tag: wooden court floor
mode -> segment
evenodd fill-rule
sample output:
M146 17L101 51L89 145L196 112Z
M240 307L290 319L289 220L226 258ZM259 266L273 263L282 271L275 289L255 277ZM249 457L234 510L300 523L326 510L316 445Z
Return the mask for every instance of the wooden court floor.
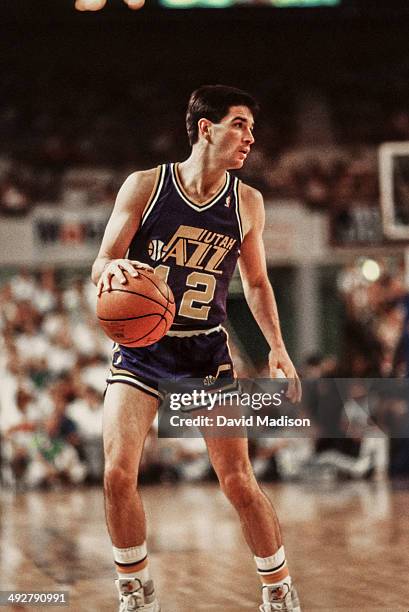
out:
M406 486L382 482L351 482L343 484L285 484L264 486L280 515L290 568L297 584L304 612L358 611L363 612L409 612L409 491ZM165 485L143 489L149 524L149 540L151 565L164 612L258 611L259 585L254 572L253 561L245 546L235 514L214 484L202 485ZM1 491L1 520L0 585L2 590L41 591L67 589L70 594L69 611L115 612L117 608L110 546L105 529L101 491L97 488L16 494L5 490ZM62 607L8 606L0 610L68 610Z

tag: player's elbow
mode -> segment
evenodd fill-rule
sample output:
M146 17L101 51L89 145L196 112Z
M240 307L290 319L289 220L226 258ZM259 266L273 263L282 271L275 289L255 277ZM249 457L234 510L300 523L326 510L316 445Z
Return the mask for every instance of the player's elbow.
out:
M243 289L245 296L251 295L255 291L261 291L265 290L268 291L271 287L269 280L266 274L259 274L261 275L247 277L242 280Z

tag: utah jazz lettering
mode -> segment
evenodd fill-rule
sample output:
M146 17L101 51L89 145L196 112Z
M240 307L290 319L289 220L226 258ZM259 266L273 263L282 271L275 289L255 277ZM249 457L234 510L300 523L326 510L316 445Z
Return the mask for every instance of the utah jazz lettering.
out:
M165 255L162 260L163 264L172 259L177 265L189 268L202 270L216 274L222 274L222 270L218 269L222 261L233 247L237 240L228 236L201 228L181 225L164 248Z

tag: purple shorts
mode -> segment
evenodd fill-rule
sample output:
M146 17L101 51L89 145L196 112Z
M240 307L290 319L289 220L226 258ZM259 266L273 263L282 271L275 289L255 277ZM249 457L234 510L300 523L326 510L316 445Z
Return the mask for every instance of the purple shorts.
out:
M115 344L113 352L112 363L107 381L108 385L119 382L131 385L158 399L162 399L164 395L160 389L160 381L187 381L191 379L200 380L203 388L209 388L216 384L232 382L235 378L233 365L228 346L228 337L226 331L220 327L210 333L202 333L190 336L180 335L167 335L158 342L150 346L139 348L128 348Z

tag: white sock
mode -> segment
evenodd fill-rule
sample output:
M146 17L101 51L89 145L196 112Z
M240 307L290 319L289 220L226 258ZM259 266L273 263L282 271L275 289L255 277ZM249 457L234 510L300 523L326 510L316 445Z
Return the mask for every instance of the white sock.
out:
M284 594L291 588L291 579L287 565L284 548L282 545L273 555L263 558L255 556L254 558L257 566L257 572L259 575L263 584L263 601L265 596L270 597L271 592L277 589L281 588L285 591Z
M146 541L142 545L125 548L118 548L113 546L114 559L119 580L120 579L137 579L144 585L150 578L150 573L149 568Z

